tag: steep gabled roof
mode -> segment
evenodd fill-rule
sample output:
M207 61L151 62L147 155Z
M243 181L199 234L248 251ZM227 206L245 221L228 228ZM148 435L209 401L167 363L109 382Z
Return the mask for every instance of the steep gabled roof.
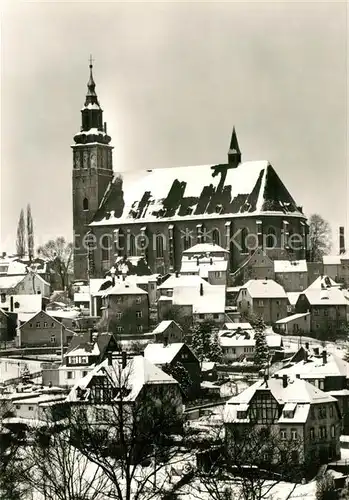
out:
M118 175L109 186L91 225L114 225L156 221L185 220L215 218L213 219L247 215L255 215L267 213L288 214L304 217L294 200L268 161L241 162L236 168L225 168L229 165L208 165L189 167L163 168L147 171L130 171Z

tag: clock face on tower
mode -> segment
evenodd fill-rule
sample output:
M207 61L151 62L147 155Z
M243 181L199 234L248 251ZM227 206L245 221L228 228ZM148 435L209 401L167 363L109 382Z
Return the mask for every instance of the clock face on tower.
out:
M92 152L91 155L90 160L91 164L91 168L96 168L97 164L97 157L95 152Z
M83 168L88 168L88 160L89 154L88 156L88 151L84 151L83 154Z

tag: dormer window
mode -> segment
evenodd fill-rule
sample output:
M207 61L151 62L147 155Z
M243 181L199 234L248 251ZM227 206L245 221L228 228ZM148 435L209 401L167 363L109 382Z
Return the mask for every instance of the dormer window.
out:
M293 419L294 417L296 406L296 404L294 403L286 403L283 409L283 418L289 419Z

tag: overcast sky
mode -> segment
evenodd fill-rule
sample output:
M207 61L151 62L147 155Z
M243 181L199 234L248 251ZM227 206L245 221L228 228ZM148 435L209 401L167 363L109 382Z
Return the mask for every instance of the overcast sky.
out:
M36 245L60 234L72 240L71 176L73 136L80 128L80 112L86 92L89 53L93 53L96 88L114 146L114 169L118 171L225 162L232 126L236 127L244 160L266 159L270 161L293 196L308 214L319 211L332 224L336 248L338 225L348 225L347 137L346 116L347 57L346 4L317 2L151 3L110 3L78 2L20 3L13 1L3 6L1 32L2 65L1 72L1 251L14 251L16 230L20 209L30 202L34 220Z

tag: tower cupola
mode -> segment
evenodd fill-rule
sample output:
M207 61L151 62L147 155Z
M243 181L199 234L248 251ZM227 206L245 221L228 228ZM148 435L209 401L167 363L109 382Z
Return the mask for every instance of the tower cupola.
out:
M73 137L76 144L89 144L94 143L107 144L111 141L111 137L107 135L106 123L103 123L103 111L100 106L96 92L96 85L93 76L93 61L91 55L89 63L90 74L87 86L87 92L84 106L81 110L82 120L80 132Z
M235 127L233 127L233 128L228 155L228 163L230 168L236 168L241 162L241 152L239 146L235 129Z

